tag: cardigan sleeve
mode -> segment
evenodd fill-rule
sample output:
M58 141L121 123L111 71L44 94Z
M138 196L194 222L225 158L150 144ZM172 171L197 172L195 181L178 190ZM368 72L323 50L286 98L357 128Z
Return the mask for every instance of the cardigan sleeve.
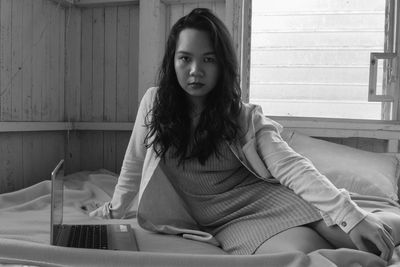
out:
M367 212L358 207L356 203L351 200L349 194L346 190L337 188L330 182L328 178L320 173L309 160L296 152L281 138L279 131L280 129L272 124L269 119L264 116L260 107L253 111L252 121L255 133L257 152L266 165L272 176L282 184L293 190L297 194L320 210L324 220L329 225L337 224L347 233L367 215Z
M126 150L117 184L111 201L108 205L110 213L107 217L118 218L123 218L139 190L139 187L142 174L143 165L146 152L145 139L147 132L146 121L146 117L152 106L154 99L156 88L151 88L147 90L140 103L133 130Z

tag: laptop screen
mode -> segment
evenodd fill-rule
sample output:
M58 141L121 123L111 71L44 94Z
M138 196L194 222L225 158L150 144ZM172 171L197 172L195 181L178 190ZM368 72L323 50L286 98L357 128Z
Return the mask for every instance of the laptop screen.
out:
M51 243L52 245L56 244L58 235L63 219L63 197L64 175L64 160L61 160L55 168L51 174L52 183L51 194L51 217L50 221Z

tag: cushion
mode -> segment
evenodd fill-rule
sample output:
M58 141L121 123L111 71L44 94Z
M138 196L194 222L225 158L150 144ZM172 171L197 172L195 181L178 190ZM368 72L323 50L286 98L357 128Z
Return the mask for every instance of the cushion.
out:
M370 152L310 137L295 131L291 131L285 130L281 135L293 149L298 153L309 159L319 171L329 179L337 188L344 188L351 192L366 195L376 196L389 198L398 201L398 175L400 167L399 160L395 156L379 153Z

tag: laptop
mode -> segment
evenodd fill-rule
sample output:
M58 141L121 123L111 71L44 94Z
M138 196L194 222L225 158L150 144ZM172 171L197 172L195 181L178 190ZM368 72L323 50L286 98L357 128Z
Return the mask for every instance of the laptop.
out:
M135 235L133 230L129 224L98 224L94 225L88 224L81 225L63 224L63 212L64 190L64 160L61 160L54 169L51 174L51 217L50 219L51 245L68 247L85 248L115 250L123 250L138 251L138 248Z

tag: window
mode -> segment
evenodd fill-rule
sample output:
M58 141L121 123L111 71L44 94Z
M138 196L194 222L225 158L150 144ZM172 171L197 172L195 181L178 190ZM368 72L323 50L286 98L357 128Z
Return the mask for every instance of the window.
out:
M391 98L384 100L369 98L370 67L371 53L394 52L394 22L384 24L395 16L387 15L386 6L396 1L374 0L287 0L283 1L267 0L252 0L251 60L249 97L251 102L262 106L265 114L271 116L287 116L368 119L391 119L392 109ZM393 57L373 61L377 64L376 94L385 95L388 91L388 75Z

